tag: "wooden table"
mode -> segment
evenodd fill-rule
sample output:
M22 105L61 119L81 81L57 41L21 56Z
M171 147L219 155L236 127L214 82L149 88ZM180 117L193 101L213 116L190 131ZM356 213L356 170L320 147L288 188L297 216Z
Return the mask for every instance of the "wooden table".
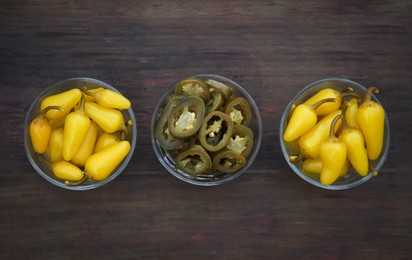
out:
M323 1L147 1L1 1L0 6L0 112L2 134L0 156L0 257L5 259L52 258L84 258L227 259L340 258L344 259L397 258L411 258L412 234L411 152L412 46L412 2L408 1ZM38 175L27 160L23 144L23 121L28 108L38 94L48 86L63 79L81 76L95 78L113 85L131 99L137 120L138 140L134 156L125 171L114 181L98 189L82 192L69 191L53 186ZM198 187L180 181L167 172L157 160L150 142L150 121L155 104L166 89L177 80L200 73L214 73L233 79L245 87L258 104L264 125L262 146L255 162L244 175L232 182L218 187ZM378 176L352 190L338 191L323 190L308 184L292 172L281 153L279 142L280 117L289 100L305 85L328 76L347 78L368 86L374 85L380 88L379 98L386 110L391 125L391 144L388 158Z

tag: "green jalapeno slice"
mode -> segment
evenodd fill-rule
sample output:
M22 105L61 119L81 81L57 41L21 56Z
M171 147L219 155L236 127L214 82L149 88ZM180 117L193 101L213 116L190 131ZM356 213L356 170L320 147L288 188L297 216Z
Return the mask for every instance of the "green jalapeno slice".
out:
M176 148L181 145L182 145L183 141L184 140L177 139L172 135L171 134L168 127L168 121L170 114L171 110L181 101L178 99L170 99L163 110L159 119L156 126L155 132L155 136L158 142L161 147L167 150L171 150Z
M246 159L240 154L234 151L225 149L221 151L214 155L213 160L213 170L218 171L226 173L231 173L235 172L241 168L246 164Z
M235 125L236 124L241 124L247 126L250 124L251 116L251 111L248 103L246 99L242 97L238 97L228 102L225 107L225 113L229 115L232 119Z
M227 146L229 142L233 132L233 122L230 117L226 114L220 111L213 111L207 115L204 119L199 131L199 140L202 146L207 150L213 152L218 151L223 148Z
M205 172L212 168L212 164L211 159L207 152L199 145L192 145L187 149L178 154L175 158L175 161L177 168L191 175L196 176Z
M199 129L203 121L205 114L205 105L202 99L198 97L193 96L189 96L184 99L177 105L172 109L168 122L168 128L171 134L176 138L181 139L188 138L194 135Z
M245 157L247 157L250 153L252 149L253 145L253 131L248 127L241 125L234 125L234 130L228 145L227 144L227 148L236 152L240 154Z
M232 95L232 88L221 82L217 81L213 79L205 79L204 81L209 87L211 91L211 89L219 91L222 95L223 98L226 102Z
M181 81L176 84L175 90L175 94L184 94L188 96L194 96L199 97L206 103L210 100L210 95L209 90L206 84L202 80L195 78L189 78Z
M216 90L211 90L210 93L211 98L210 99L208 103L206 105L206 114L208 114L211 112L218 110L222 110L222 106L224 102L221 92L220 92Z

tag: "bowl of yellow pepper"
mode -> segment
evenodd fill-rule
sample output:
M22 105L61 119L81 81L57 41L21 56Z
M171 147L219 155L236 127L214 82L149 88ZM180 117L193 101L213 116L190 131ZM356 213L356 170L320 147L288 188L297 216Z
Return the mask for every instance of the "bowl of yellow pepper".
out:
M99 80L81 77L69 79L59 82L44 90L34 101L27 112L24 124L24 143L27 156L32 166L41 176L54 185L71 190L87 190L99 187L113 180L124 170L131 158L136 144L136 130L135 117L129 100L113 87Z
M240 85L229 79L221 76L209 74L202 74L182 79L171 86L160 99L154 111L152 119L152 145L157 156L162 165L173 175L179 179L191 184L202 186L215 186L234 180L244 173L251 165L257 156L261 142L262 130L262 124L258 108L251 96Z
M297 175L306 181L314 185L325 189L336 190L348 189L362 184L378 174L386 159L388 154L390 138L388 118L382 105L376 95L380 91L375 87L367 88L356 82L350 80L338 78L328 78L310 84L302 89L288 104L281 118L279 135L282 152L288 164Z

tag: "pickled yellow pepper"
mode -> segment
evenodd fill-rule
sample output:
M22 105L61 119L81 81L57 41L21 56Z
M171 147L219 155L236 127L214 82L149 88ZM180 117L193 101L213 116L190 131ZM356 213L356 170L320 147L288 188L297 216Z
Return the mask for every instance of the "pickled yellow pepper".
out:
M82 93L80 89L74 88L67 91L47 97L41 102L40 111L49 106L57 106L61 107L61 111L47 111L46 115L48 119L58 119L66 116L71 110L75 105L79 103L82 97Z
M315 109L317 115L326 115L330 113L339 109L342 103L344 97L349 96L354 96L358 98L360 97L355 93L353 92L344 92L344 93L331 88L326 88L321 90L314 95L306 101L305 100L305 104L312 105L318 102L327 98L334 98L336 102L330 102L322 104Z
M41 111L31 122L29 126L29 132L33 148L37 153L42 154L45 152L48 146L49 140L51 133L51 125L46 117L46 113L52 110L61 110L61 107L57 106L48 106L41 110Z
M320 158L313 159L309 158L310 159L305 159L302 164L302 170L307 173L311 173L320 174L322 170L322 162ZM348 171L350 167L350 164L348 160L345 160L345 164L341 171L339 175L339 177L341 177L345 176Z
M327 140L323 141L320 147L320 158L322 162L322 169L320 175L320 180L323 185L329 185L333 183L339 176L344 166L347 159L347 149L345 143L340 140L336 137L334 132L336 123L342 116L341 114L334 118L330 131L330 136Z
M96 122L106 133L112 133L126 129L123 115L119 110L111 108L107 108L93 102L85 102L84 109L88 116Z
M83 91L88 95L94 97L95 101L100 105L104 107L110 108L121 109L127 109L131 107L131 104L129 100L121 94L117 92L110 89L99 88L94 90L95 91L90 91L85 88Z
M103 132L100 137L97 139L96 144L94 149L94 153L96 153L102 150L108 146L110 145L118 142L121 141L120 134L119 132L111 133L109 133Z
M64 133L63 127L57 127L59 128L52 129L52 131L50 137L48 146L46 150L46 154L50 162L52 163L63 160L62 152L63 142L63 131Z
M353 98L348 101L346 111L344 115L345 116L345 120L350 128L358 128L358 125L356 121L356 115L359 107L358 100L357 98Z
M90 126L81 146L75 155L71 160L71 162L78 166L83 167L86 161L93 153L97 137L97 126L95 122L91 121L91 122Z
M369 87L365 95L363 102L359 107L357 113L357 123L364 136L365 140L368 157L371 160L376 160L379 156L382 150L383 145L384 131L385 111L381 105L371 100L372 92L377 93L380 91L375 87Z
M287 142L291 142L295 140L312 128L317 122L317 115L315 111L317 107L325 103L329 102L333 102L336 100L333 98L327 98L322 100L321 100L314 104L301 104L296 107L293 111L290 119L285 131L284 136L284 140Z
M87 160L85 164L85 173L91 180L101 181L107 178L120 163L127 155L130 150L130 144L128 141L124 140L117 143L113 144L94 154L90 156Z
M67 161L57 161L59 162L52 163L51 166L52 171L55 175L57 177L64 180L73 181L78 181L82 179L84 175L83 171L81 169Z
M361 176L365 176L368 174L369 166L368 156L366 151L364 138L362 132L358 129L349 127L344 117L343 121L343 130L339 135L339 139L344 142L347 148L347 157L351 164L355 169Z
M312 158L318 158L319 156L321 143L329 137L330 127L331 129L331 124L333 120L336 116L341 114L341 109L333 112L326 116L321 120L311 129L306 133L300 137L298 142L301 154L305 157ZM335 133L340 124L341 124L341 120L336 122Z
M70 161L73 158L80 148L85 138L91 124L90 119L84 111L84 97L81 100L81 105L79 109L72 112L68 114L66 118L64 127L63 144L63 157L66 161Z

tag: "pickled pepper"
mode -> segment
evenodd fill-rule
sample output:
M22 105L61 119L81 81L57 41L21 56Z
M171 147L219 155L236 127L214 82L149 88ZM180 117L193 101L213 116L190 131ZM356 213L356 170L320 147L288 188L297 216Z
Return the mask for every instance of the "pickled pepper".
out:
M366 145L367 153L370 160L376 160L379 156L382 150L383 144L384 135L385 113L383 107L379 104L371 100L372 92L377 93L380 91L375 87L369 87L365 95L363 102L359 107L357 113L357 123L364 136Z
M332 122L330 132L330 136L327 140L323 141L320 147L320 158L322 162L322 169L320 175L320 180L323 185L330 185L338 178L344 167L347 159L347 149L345 143L338 139L335 135L335 131L336 123L342 116L341 114L337 115Z

